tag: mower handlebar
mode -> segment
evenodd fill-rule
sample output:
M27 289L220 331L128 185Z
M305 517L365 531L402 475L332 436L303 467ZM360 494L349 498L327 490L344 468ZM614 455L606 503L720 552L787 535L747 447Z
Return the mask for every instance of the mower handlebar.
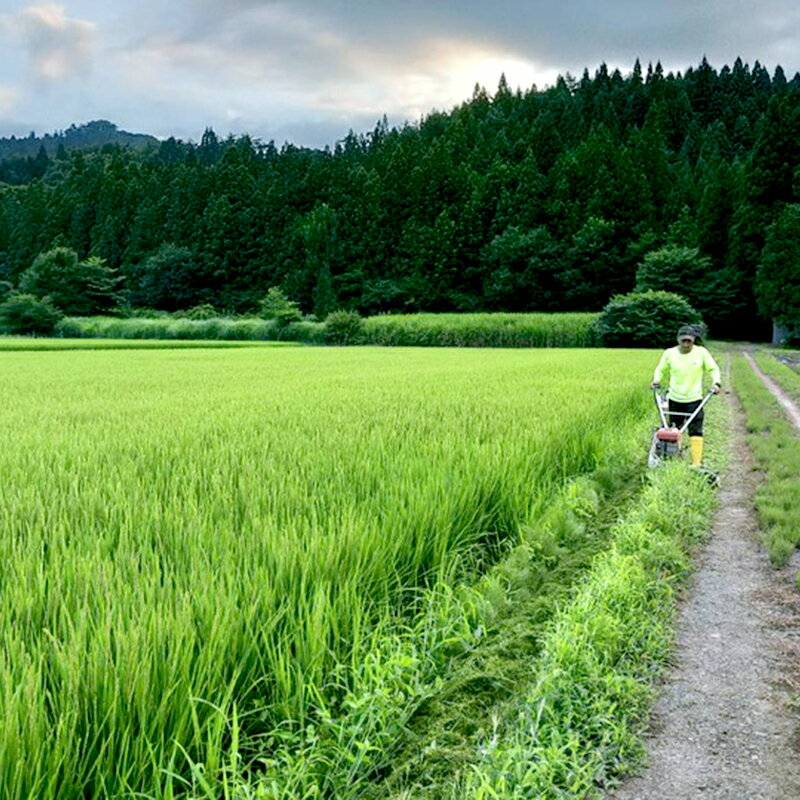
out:
M713 386L703 398L699 405L691 414L674 412L678 416L684 416L686 418L680 428L681 431L686 430L689 424L704 407L711 398L720 392L718 387L716 392ZM666 402L666 395L660 400L659 395L660 383L658 386L653 386L654 398L661 419L662 427L669 427L665 408Z

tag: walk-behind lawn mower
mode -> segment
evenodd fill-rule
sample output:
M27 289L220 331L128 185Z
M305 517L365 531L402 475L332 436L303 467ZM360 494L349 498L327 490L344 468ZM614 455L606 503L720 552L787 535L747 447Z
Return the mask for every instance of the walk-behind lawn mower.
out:
M659 414L661 426L655 429L648 458L648 466L652 468L658 466L667 460L678 459L682 458L684 451L683 442L685 433L691 423L714 395L714 391L709 391L702 400L700 404L693 412L689 413L670 411L666 392L659 394L658 389L654 389L654 398ZM703 475L712 485L717 486L719 482L719 474L701 466L695 468L697 472ZM676 417L686 417L679 428L674 421Z

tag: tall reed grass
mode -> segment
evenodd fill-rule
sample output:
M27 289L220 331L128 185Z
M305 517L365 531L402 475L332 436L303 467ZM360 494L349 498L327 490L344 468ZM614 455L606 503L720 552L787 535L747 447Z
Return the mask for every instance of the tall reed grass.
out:
M527 347L588 347L600 345L591 327L597 313L526 313L423 314L374 316L365 320L364 335L367 342L382 345L419 346Z
M585 347L600 346L592 325L597 316L595 313L518 313L431 314L421 313L406 315L382 315L365 319L359 343L388 346L491 347ZM269 320L220 318L200 320L173 317L137 318L88 317L84 318L70 318L61 323L60 334L66 337L91 337L141 339L266 340L300 341L319 344L325 342L325 324L305 321L283 327Z
M195 319L168 316L149 318L134 317L124 318L98 316L94 317L75 317L67 318L59 324L58 333L61 337L74 338L89 337L131 339L264 341L304 341L313 342L322 340L323 327L320 323L298 322L283 327L274 321L255 318L227 318Z
M131 339L75 338L61 338L14 336L0 336L0 351L97 350L117 350L134 349L141 350L215 348L213 349L240 347L271 347L300 346L295 342L285 342L245 340L193 340Z
M648 413L648 396L641 388L654 356L647 352L521 351L248 348L220 351L190 350L5 353L0 363L0 395L5 423L0 432L0 571L0 617L6 634L0 662L0 796L6 800L133 796L157 798L196 795L233 769L230 753L244 753L256 766L298 740L314 754L318 708L368 721L339 744L339 758L353 766L368 745L358 734L381 709L350 689L377 653L392 653L390 621L411 608L426 586L447 585L486 564L518 539L520 525L536 517L565 479L595 469L612 453L618 426ZM379 662L398 674L390 695L413 691L404 682L414 659L401 649ZM331 765L328 748L316 766L321 786Z

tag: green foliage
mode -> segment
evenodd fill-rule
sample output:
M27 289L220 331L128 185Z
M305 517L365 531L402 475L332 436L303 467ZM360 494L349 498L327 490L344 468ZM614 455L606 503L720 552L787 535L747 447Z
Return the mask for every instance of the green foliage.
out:
M697 296L699 287L703 285L712 265L709 258L700 254L699 249L676 245L671 245L648 253L637 269L635 292L662 291L680 294L688 298Z
M717 72L706 61L681 73L665 73L658 64L644 74L638 63L627 76L603 66L577 81L565 76L549 88L512 92L502 82L493 97L481 88L449 113L434 113L415 124L391 128L384 122L368 133L350 133L331 151L261 143L246 136L221 139L209 128L199 144L169 139L148 150L108 148L79 152L60 136L12 142L16 157L0 161L0 278L14 283L50 242L101 257L123 277L130 304L176 311L207 303L239 315L254 310L267 287L280 285L304 312L321 320L336 308L355 308L361 313L579 311L597 312L612 296L633 291L643 254L664 245L698 249L698 258L711 260L703 281L678 287L718 335L759 337L765 334L754 291L767 229L784 207L800 203L800 186L792 171L800 159L800 80L738 62ZM110 136L113 126L106 122L97 133Z
M164 310L145 307L136 307L128 305L129 306L122 306L117 309L116 317L124 318L157 319L168 319L174 317L171 313Z
M203 304L191 308L185 312L185 317L189 319L202 320L207 320L220 316L212 304Z
M606 347L664 347L673 342L679 326L687 324L703 324L700 314L680 295L662 291L647 291L615 296L605 307L595 322L595 332Z
M564 290L557 277L562 265L563 254L544 225L527 232L512 224L506 230L494 237L484 249L482 259L489 270L485 276L483 293L489 308L508 311L548 311L559 307L559 296Z
M291 323L300 321L302 317L298 304L289 298L280 287L275 286L270 288L267 294L259 303L260 315L266 319L273 320L280 326L285 327Z
M10 294L0 305L0 330L7 334L30 334L43 336L52 335L63 315L52 303L49 298L39 298L31 294Z
M54 305L66 314L81 315L104 313L115 307L120 299L118 285L120 280L115 271L108 266L102 258L92 256L80 262L75 251L67 247L58 247L37 256L31 266L22 273L19 282L19 291L40 297L49 297Z
M324 320L337 309L337 302L335 293L333 289L332 276L327 265L320 269L315 287L312 294L313 302L313 311L314 315L317 319Z
M357 311L340 310L332 312L326 317L324 325L324 333L325 341L331 344L344 345L360 344L363 340L364 323Z
M12 283L8 281L0 281L0 301L5 299L14 292L14 287Z
M206 278L195 254L192 249L170 243L164 243L146 259L131 270L130 299L131 304L150 307L168 311L174 311L204 304L209 294L206 284Z
M646 254L636 273L635 292L662 291L680 294L706 319L716 320L725 319L737 302L738 286L730 271L714 269L711 258L701 254L699 248L672 244Z
M63 315L60 310L54 306L48 297L39 298L31 294L10 294L0 305L0 328L4 333L17 334L33 334L37 336L45 336L52 335Z
M796 203L785 207L767 231L766 240L758 269L755 287L760 310L766 316L791 328L800 328L800 204Z

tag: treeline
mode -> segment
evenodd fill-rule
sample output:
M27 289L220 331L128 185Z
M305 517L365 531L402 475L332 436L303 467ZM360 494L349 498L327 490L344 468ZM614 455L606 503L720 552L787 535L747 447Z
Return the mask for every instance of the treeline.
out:
M87 149L116 144L140 149L157 147L160 143L155 137L143 134L135 134L120 130L111 122L104 120L96 120L83 125L72 125L65 130L37 137L32 131L27 137L19 138L15 136L0 139L0 180L11 183L21 183L43 175L39 174L39 163L55 157L62 158L68 149Z
M737 62L718 71L704 61L678 75L636 63L628 76L601 66L593 76L562 77L548 90L511 91L503 77L493 96L477 86L471 99L449 112L434 112L418 123L392 129L383 121L367 134L350 133L332 149L316 150L230 137L224 140L208 129L198 144L171 139L146 152L109 145L95 152L62 151L57 158L40 151L36 174L20 184L0 189L0 279L13 286L41 253L56 247L72 248L81 262L94 256L116 272L126 304L172 311L208 303L224 311L245 313L255 308L270 286L279 286L304 309L322 318L333 308L355 309L369 315L389 311L599 311L612 295L634 289L645 262L650 264L646 288L671 289L676 281L717 335L757 335L773 316L791 322L792 306L781 287L799 283L796 253L800 152L800 77Z

